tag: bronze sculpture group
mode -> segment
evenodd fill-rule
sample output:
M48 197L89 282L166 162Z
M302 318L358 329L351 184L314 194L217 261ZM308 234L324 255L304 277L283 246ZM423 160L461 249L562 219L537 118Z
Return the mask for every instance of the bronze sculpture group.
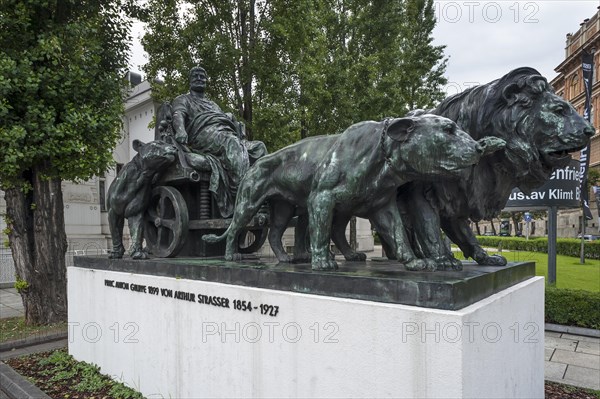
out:
M257 141L250 142L245 139L243 125L236 121L232 114L225 114L216 103L206 98L205 93L207 80L206 71L201 67L196 67L191 69L189 76L190 92L176 97L172 103L172 126L176 142L187 144L192 151L202 154L208 154L217 161L211 163L212 167L212 172L218 176L219 184L214 192L222 218L229 218L232 214L236 192L241 180L244 176L253 162L267 153L264 143Z
M203 241L214 244L226 239L225 259L241 259L237 252L240 234L260 210L269 207L270 245L281 262L292 260L281 245L281 236L295 214L306 215L308 222L298 222L296 234L301 237L308 230L313 270L332 270L338 268L328 248L331 239L348 260L364 260L365 256L352 250L345 237L345 228L352 215L368 218L381 238L388 257L400 261L410 270L462 269L462 263L455 259L442 239L442 230L464 253L482 265L505 265L506 258L488 255L477 242L468 224L500 213L514 186L525 192L543 184L554 170L565 166L573 153L586 145L594 130L568 103L553 93L546 80L532 68L519 68L489 84L475 87L446 99L435 110L414 110L407 117L357 123L341 134L310 137L267 156L264 143L246 141L240 124L204 96L206 73L199 67L190 72L190 93L175 98L167 121L156 120L165 133L164 154L163 169L172 163L171 148L177 147L177 157L191 166L211 172L211 195L223 218L232 217L229 227L202 236ZM146 195L156 170L140 162L141 152L121 173L110 188L108 199L109 213L116 215L110 225L113 242L112 257L121 258L124 251L121 241L122 219L128 217L133 240L132 257L146 257L141 248L142 229L135 228ZM138 189L124 188L134 180ZM132 178L135 172L144 177ZM137 206L126 206L127 200Z

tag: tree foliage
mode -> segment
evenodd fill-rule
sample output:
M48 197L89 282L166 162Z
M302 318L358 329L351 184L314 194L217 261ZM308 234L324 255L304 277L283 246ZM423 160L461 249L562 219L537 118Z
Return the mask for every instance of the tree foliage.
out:
M118 137L122 112L122 79L127 66L128 26L121 13L118 2L71 1L65 0L53 1L31 0L25 1L3 0L0 5L0 145L3 150L0 156L0 181L4 189L24 183L23 174L43 161L46 166L43 171L46 176L71 180L88 178L103 171L112 159L112 149Z
M20 293L24 301L26 321L31 324L50 323L66 319L66 278L65 255L67 248L62 197L61 181L86 179L103 172L112 161L112 150L119 136L125 89L124 75L127 65L129 25L122 11L126 5L119 0L104 1L46 0L3 0L0 4L0 148L0 188L5 190L7 230L18 281L22 281Z
M588 191L591 190L591 186L596 186L600 184L600 169L588 169L587 182L587 187Z
M145 71L150 79L161 78L164 83L153 85L153 93L158 100L170 100L176 95L187 91L187 70L199 63L207 69L209 76L208 94L224 108L235 113L246 123L250 138L263 140L272 151L305 136L338 133L354 122L404 114L408 109L431 106L444 95L441 90L446 63L443 57L443 46L433 46L431 33L435 24L433 0L410 0L398 1L376 0L231 0L215 1L149 0L145 14L148 30L142 41L149 56Z

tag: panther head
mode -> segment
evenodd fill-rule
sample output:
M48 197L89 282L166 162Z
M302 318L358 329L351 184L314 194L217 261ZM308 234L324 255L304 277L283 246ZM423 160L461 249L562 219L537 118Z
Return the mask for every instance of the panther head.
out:
M155 172L159 171L173 163L176 159L177 149L172 145L160 140L152 141L148 143L144 143L139 140L133 140L133 149L138 152L144 169Z
M485 137L477 141L468 134L459 128L457 124L448 118L430 114L422 114L415 116L393 119L387 129L388 136L395 142L400 144L395 146L397 156L396 160L401 164L405 165L417 173L419 178L424 179L436 178L444 176L451 177L460 177L464 169L476 164L482 157L504 148L505 141L495 137Z

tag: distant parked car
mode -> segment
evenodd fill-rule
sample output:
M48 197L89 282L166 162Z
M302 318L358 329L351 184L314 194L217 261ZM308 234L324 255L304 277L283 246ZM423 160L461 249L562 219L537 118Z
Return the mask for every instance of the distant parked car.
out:
M585 234L584 236L584 240L587 241L591 241L600 240L600 235ZM581 234L578 234L577 238L580 239L581 239Z
M483 233L483 236L494 236L496 235L492 232L487 232Z
M505 232L501 232L499 235L499 236L504 237L509 237L512 235L509 233Z

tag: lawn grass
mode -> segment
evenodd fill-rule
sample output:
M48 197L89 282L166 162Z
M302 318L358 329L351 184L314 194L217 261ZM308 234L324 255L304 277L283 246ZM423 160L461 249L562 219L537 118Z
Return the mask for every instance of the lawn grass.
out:
M580 264L580 259L577 257L572 257L561 255L556 256L557 269L556 288L578 289L595 292L600 292L600 260L586 259L584 264ZM509 251L505 250L500 253L510 262L515 262L534 261L536 264L536 275L543 276L547 279L548 271L548 255L544 253L517 251ZM460 251L453 254L459 259L464 259ZM494 251L488 251L489 254L497 254L500 252Z

